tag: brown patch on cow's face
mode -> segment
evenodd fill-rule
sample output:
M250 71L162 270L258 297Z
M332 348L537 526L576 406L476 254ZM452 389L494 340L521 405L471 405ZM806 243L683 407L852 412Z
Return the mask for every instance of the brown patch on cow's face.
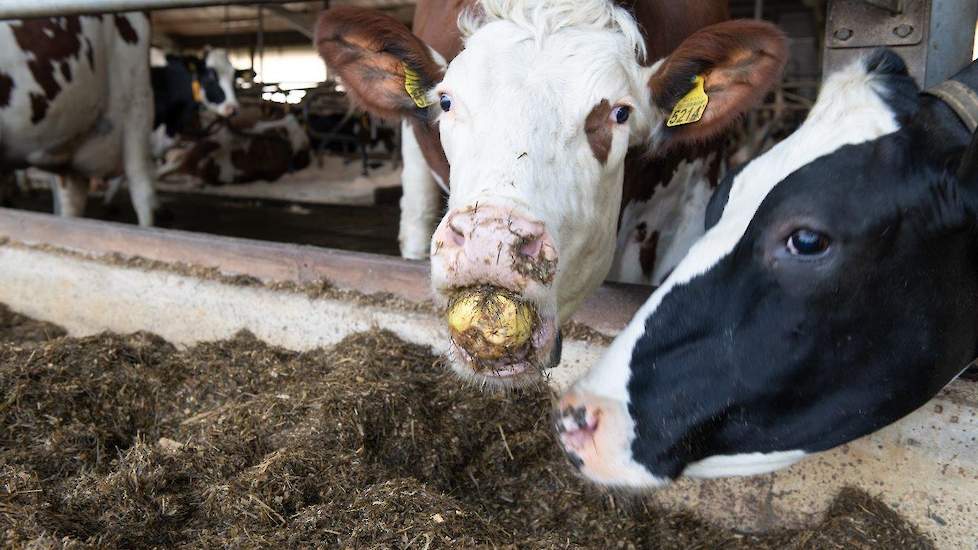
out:
M655 267L658 243L660 235L658 231L654 231L645 241L640 248L639 259L642 272L646 277L651 277Z
M123 15L114 15L114 21L121 37L126 43L132 44L136 44L139 38L137 33L127 18Z
M49 103L46 97L40 94L34 93L30 93L31 110L32 110L31 122L36 125L43 120L47 111Z
M9 106L13 88L14 88L14 80L7 74L0 71L0 109Z
M609 155L612 143L613 133L610 118L612 107L607 99L602 99L602 101L594 107L588 115L585 121L585 130L590 147L594 155L601 164L605 164Z
M55 98L62 89L55 78L56 65L71 59L78 59L81 52L81 28L80 17L74 16L57 18L24 20L10 26L17 44L23 51L32 53L35 58L28 61L28 67L49 102ZM32 107L38 105L32 97ZM38 114L36 106L33 113ZM47 105L42 109L46 111Z

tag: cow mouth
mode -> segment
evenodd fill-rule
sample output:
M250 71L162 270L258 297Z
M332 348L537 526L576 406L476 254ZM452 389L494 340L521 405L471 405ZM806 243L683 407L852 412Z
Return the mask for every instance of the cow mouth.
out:
M483 382L493 381L511 385L536 377L555 363L554 352L557 342L554 317L540 314L537 308L509 290L488 285L459 289L450 301L446 313L451 335L450 354L454 369L465 378L474 378Z

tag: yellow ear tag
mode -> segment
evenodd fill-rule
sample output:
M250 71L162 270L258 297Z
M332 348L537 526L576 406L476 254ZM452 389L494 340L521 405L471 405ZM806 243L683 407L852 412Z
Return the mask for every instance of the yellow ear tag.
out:
M204 97L203 96L202 88L199 80L195 79L192 82L192 92L194 101L199 103L203 101Z
M427 108L435 103L429 100L426 91L422 89L420 75L406 64L402 63L404 74L404 86L406 91L418 108Z
M669 127L671 127L693 123L699 121L703 116L709 100L704 88L704 78L700 75L696 75L693 80L693 88L677 102L666 124Z

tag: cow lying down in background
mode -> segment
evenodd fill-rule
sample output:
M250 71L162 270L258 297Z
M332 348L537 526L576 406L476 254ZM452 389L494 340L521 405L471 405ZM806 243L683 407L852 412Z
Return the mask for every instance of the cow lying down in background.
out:
M281 118L272 120L246 120L241 117L229 120L219 119L208 129L206 137L196 140L191 147L157 173L160 178L173 173L182 173L200 178L205 184L216 185L252 182L262 180L271 182L290 172L303 169L310 164L310 142L306 131L294 115L288 114Z
M978 120L975 112L959 115L937 96L921 94L897 54L881 50L828 78L809 117L793 135L726 178L712 198L707 214L707 232L646 302L596 366L559 400L556 420L561 444L580 471L593 481L610 486L659 487L680 476L705 477L758 474L783 468L810 454L841 445L893 423L923 405L963 371L978 349L978 250L975 231L978 212L978 145L963 120ZM956 103L977 106L978 65L973 64L952 79L972 97Z

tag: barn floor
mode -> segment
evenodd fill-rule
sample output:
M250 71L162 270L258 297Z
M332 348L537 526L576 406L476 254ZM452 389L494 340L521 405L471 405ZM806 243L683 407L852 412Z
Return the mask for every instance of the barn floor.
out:
M208 196L204 194L160 192L159 197L164 211L158 223L161 227L219 235L316 246L390 255L399 255L398 240L399 209L396 195L381 195L381 204L374 206L333 205L300 203L268 199ZM101 197L93 195L87 203L86 217L135 224L136 218L128 194L122 190L109 206L102 205ZM20 194L12 199L12 207L47 213L53 211L51 192L44 190L33 190L26 194Z
M183 192L217 196L290 201L318 204L341 204L367 206L375 204L376 192L400 186L400 169L387 162L371 162L372 167L367 176L361 176L361 163L357 160L349 160L326 154L322 159L322 164L315 158L308 168L284 175L273 183L261 181L243 184L216 186L202 186L194 178L175 175L157 183L157 188L162 191Z
M180 350L148 333L66 338L57 327L15 315L0 304L0 546L11 547L236 547L456 548L460 547L861 548L928 548L932 545L886 506L858 491L846 490L838 496L825 522L813 529L752 536L711 528L687 516L651 510L640 499L598 492L577 479L557 449L549 429L549 397L542 390L519 395L485 395L456 381L426 347L408 344L383 331L352 335L333 347L299 354L268 346L248 334Z

